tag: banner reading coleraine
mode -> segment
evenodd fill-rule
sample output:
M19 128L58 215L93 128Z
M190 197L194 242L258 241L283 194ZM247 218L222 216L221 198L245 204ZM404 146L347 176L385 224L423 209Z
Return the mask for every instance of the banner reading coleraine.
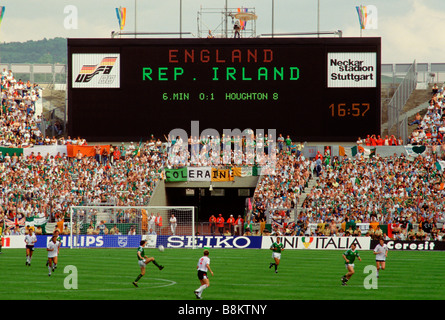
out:
M245 167L235 167L220 169L222 168L204 167L186 167L178 168L164 169L164 177L166 182L204 181L215 182L234 181L234 177L246 177L257 176L261 175L261 168L256 166L247 166Z

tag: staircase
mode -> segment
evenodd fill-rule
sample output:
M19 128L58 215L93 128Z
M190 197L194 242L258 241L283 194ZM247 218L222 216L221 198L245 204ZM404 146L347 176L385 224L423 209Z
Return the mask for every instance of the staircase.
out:
M403 108L400 113L400 122L405 115L408 119L409 117L408 122L412 120L418 111L423 117L423 114L425 114L428 107L431 96L432 88L431 84L425 85L421 85L418 83L416 89L410 95ZM381 135L389 135L393 134L397 135L397 127L394 127L392 131L388 133L388 114L387 116L388 109L385 101L382 101L382 114ZM412 131L416 126L408 128L408 135L410 135Z
M316 176L317 175L312 175L310 180L308 181L308 185L305 189L304 193L302 193L299 199L299 201L297 205L296 210L292 211L294 212L294 215L293 220L295 221L298 215L301 211L302 209L302 205L304 202L308 194L317 183L318 179Z

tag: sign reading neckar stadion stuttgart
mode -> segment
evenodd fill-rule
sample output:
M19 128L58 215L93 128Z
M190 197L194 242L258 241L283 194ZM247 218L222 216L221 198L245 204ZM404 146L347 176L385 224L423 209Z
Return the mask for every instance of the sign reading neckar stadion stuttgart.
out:
M328 55L328 76L327 82L329 88L372 88L376 87L377 81L377 60L376 53L372 52L342 52L338 53L330 52Z

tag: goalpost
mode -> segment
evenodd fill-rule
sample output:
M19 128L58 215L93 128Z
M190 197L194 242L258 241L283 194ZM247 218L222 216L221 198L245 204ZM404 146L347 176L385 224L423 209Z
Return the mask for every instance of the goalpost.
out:
M194 239L195 233L195 207L191 206L129 206L89 205L87 206L72 206L70 210L70 232L69 247L74 248L82 246L79 242L87 235L115 235L119 236L134 235L140 235L144 238L148 238L152 235L176 235L193 236L193 244L195 243ZM125 237L115 237L116 244ZM161 220L162 225L158 224Z

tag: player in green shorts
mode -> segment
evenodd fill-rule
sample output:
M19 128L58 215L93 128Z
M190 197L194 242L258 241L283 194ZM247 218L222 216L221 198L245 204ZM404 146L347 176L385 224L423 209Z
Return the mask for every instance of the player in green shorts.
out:
M348 271L341 279L342 283L342 286L346 286L346 284L355 272L354 267L354 262L356 258L360 261L361 261L361 257L356 249L356 245L355 244L351 244L350 249L349 249L345 252L344 252L342 256L345 261L345 265Z
M142 240L139 247L138 248L137 253L138 263L140 267L141 271L139 275L137 277L133 284L136 288L137 287L139 286L137 284L140 279L141 278L145 275L146 265L151 262L159 268L159 270L161 270L165 267L160 265L156 262L154 257L147 257L145 254L145 250L144 250L146 242L146 240Z
M281 258L281 253L284 249L284 246L282 242L280 237L277 237L277 240L271 245L270 250L272 250L272 258L273 258L275 262L274 263L270 263L269 268L275 267L275 273L278 273L278 266L280 262Z

